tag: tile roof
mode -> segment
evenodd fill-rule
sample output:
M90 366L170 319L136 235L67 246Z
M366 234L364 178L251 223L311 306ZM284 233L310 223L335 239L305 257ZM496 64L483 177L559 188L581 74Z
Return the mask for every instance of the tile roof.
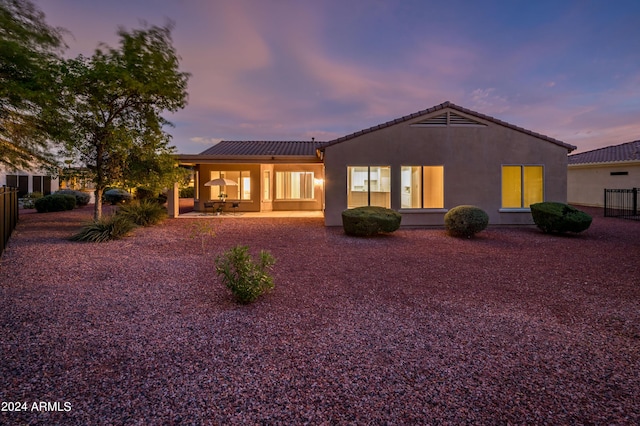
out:
M578 164L601 163L631 161L640 161L640 140L630 142L621 144L597 149L568 156L568 164Z
M313 140L311 141L222 141L203 151L198 155L235 156L316 156L316 149L324 143Z
M374 131L408 121L424 115L448 108L455 110L504 126L553 143L561 146L565 148L570 152L577 148L574 146L544 135L530 131L525 129L505 122L496 118L479 113L454 104L448 101L439 105L393 120L351 134L328 142L323 145L322 149Z

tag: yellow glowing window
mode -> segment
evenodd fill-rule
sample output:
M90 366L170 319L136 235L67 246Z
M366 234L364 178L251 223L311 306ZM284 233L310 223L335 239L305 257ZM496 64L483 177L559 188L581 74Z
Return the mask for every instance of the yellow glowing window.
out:
M391 170L390 166L356 166L347 168L347 198L348 208L364 206L378 206L390 208L391 200Z
M543 166L519 166L502 166L502 208L528 208L531 204L544 201L544 189Z
M210 199L214 200L220 197L220 194L225 194L227 198L231 200L236 199L247 200L251 200L251 186L250 171L212 171L210 174L210 179L225 178L233 181L236 185L214 186L210 186Z
M401 185L402 189L401 208L444 208L444 166L401 166Z
M276 199L283 200L310 199L314 198L314 172L307 172L287 171L285 172L276 172Z

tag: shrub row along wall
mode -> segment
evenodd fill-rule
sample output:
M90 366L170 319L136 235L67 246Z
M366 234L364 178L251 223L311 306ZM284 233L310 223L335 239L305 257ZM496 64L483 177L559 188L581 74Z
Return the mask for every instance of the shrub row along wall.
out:
M0 190L0 255L2 254L12 233L16 226L18 221L18 189L4 186Z

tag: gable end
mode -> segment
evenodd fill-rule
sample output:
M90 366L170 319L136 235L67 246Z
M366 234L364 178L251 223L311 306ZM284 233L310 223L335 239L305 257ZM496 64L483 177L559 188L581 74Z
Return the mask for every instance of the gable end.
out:
M452 111L449 111L442 114L435 116L426 119L412 124L411 127L445 127L449 126L456 127L487 127L487 125L465 116L460 115Z

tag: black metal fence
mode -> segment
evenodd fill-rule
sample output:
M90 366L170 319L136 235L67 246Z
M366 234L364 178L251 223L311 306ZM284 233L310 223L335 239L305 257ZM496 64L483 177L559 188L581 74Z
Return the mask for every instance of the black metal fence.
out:
M605 217L622 217L636 220L640 220L639 203L638 195L640 191L640 188L635 188L631 189L604 189L604 201L605 209L604 213Z
M11 235L17 224L19 211L18 202L18 189L4 186L0 188L0 256L5 248Z

